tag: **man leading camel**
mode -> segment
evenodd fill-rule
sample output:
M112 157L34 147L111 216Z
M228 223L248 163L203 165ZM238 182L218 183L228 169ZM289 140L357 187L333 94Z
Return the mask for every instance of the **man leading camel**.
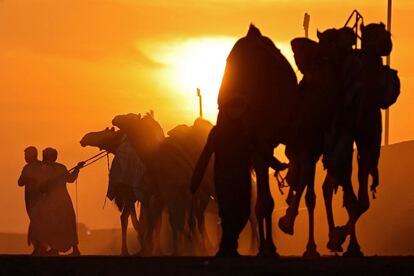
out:
M73 171L69 172L63 164L56 162L58 154L57 150L50 148L46 148L43 152L43 164L45 168L45 172L48 176L48 179L42 187L46 195L45 200L45 210L46 208L48 213L47 226L47 243L51 248L50 255L58 255L59 252L65 252L72 248L73 250L70 255L75 256L81 255L78 246L78 240L76 222L76 217L72 202L66 186L66 182L73 183L77 179L80 168L82 168L84 164L83 162L79 163Z

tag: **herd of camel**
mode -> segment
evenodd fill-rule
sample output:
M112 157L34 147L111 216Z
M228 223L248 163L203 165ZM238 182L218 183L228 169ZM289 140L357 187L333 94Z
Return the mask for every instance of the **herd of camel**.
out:
M305 38L295 38L291 43L296 63L303 76L300 82L288 61L268 37L263 36L255 26L251 25L246 36L238 40L229 55L218 98L219 113L216 126L201 118L197 119L192 126L180 125L169 131L167 137L151 112L143 116L136 114L117 115L112 121L114 127L86 134L81 141L81 145L97 147L115 155L111 170L108 197L115 201L121 212L122 240L122 255L128 255L126 236L129 217L139 236L142 255L153 255L159 252L160 223L163 211L167 212L172 232L173 254L190 254L180 251L186 240L197 246L205 247L206 241L205 211L210 200L218 199L222 227L227 223L246 225L246 218L238 215L239 209L250 209L243 197L242 183L231 183L247 176L255 176L257 194L253 227L259 238L259 256L278 256L272 236L272 215L274 204L269 185L269 169L272 165L273 151L279 144L284 144L289 162L286 180L289 185L286 214L278 220L281 231L292 235L301 197L306 190L305 198L309 217L309 237L304 257L319 257L314 237L314 213L315 203L314 180L317 161L322 157L327 173L323 188L329 231L328 249L334 252L343 252L342 246L349 235L350 240L345 256L362 256L356 233L356 222L369 207L369 177L372 177L372 192L378 185L378 164L381 142L381 109L387 108L396 101L400 88L396 71L382 65L382 57L390 54L392 47L391 36L383 24L361 25L361 49L356 49L357 35L353 29L346 27L318 32L318 42ZM350 217L345 226L335 226L331 198L340 185L344 192L344 205ZM356 195L351 184L353 144L357 145L359 191ZM229 236L238 238L241 229L232 227ZM244 157L248 166L233 167L225 163L243 164ZM222 255L238 253L221 247ZM137 201L140 205L139 219L134 208ZM235 216L229 220L224 214L230 210ZM212 129L217 129L214 139L209 135ZM229 206L232 199L241 207ZM215 160L208 162L214 152ZM232 169L232 174L226 171L227 166ZM208 145L215 142L218 146Z

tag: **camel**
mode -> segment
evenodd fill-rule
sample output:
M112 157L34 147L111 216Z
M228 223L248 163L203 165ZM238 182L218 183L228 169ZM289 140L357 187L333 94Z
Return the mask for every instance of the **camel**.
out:
M324 191L330 234L328 248L341 251L347 236L351 236L347 250L343 255L354 257L363 256L356 234L356 224L359 219L369 208L369 191L368 182L370 174L372 178L371 190L374 194L379 183L378 162L380 154L382 125L380 108L386 109L396 101L400 91L400 84L396 71L382 65L381 56L386 56L390 54L392 49L391 35L385 28L384 23L377 24L361 25L361 50L356 51L362 62L362 91L356 103L354 134L354 139L357 147L358 171L358 197L354 192L351 182L347 181L343 183L344 193L344 204L348 213L349 219L345 226L335 227L331 203L333 189L336 180L327 178L324 184Z
M352 52L352 46L356 37L350 28L343 28L338 30L331 29L317 35L322 41L318 43L307 38L295 38L291 43L295 57L295 61L299 69L304 74L299 86L299 94L295 111L296 117L293 123L294 129L289 140L286 145L286 155L290 162L290 167L286 178L290 188L287 199L288 207L285 214L279 221L279 226L282 231L293 236L294 230L294 222L297 215L302 194L306 187L306 203L309 219L309 236L304 257L319 257L314 238L314 216L315 200L314 183L316 164L324 152L326 135L335 119L335 114L342 104L343 98L341 91L341 67L344 62L336 57L345 56L344 60L350 59L346 55Z
M309 238L304 257L319 257L314 239L314 211L315 203L314 180L316 163L323 152L327 166L331 165L333 156L342 161L341 154L345 156L344 160L349 162L349 147L343 152L326 154L326 135L335 148L344 144L349 146L349 138L341 133L330 133L333 124L340 120L346 125L354 122L353 114L346 113L357 95L360 75L358 58L353 54L352 47L356 38L352 30L348 28L326 30L323 34L318 32L319 43L308 40L294 40L292 44L299 69L304 73L304 78L298 87L292 68L270 40L262 35L257 28L251 25L247 36L237 41L228 58L218 100L220 112L218 122L222 112L221 120L226 121L225 114L232 118L237 117L240 132L247 132L252 144L256 145L255 149L258 153L253 162L258 182L258 194L256 213L259 223L260 244L259 255L277 255L272 238L272 228L271 215L274 204L270 194L267 173L269 165L264 162L273 152L273 148L281 143L286 145L286 153L291 162L287 179L291 186L288 198L289 207L285 216L279 221L279 225L284 232L293 234L293 226L302 193L307 186L306 200L309 218ZM328 180L335 168L328 169ZM352 157L352 142L350 150Z
M88 133L81 139L80 143L82 147L91 146L96 147L107 151L115 156L111 166L108 191L107 195L109 199L114 200L120 212L122 238L121 255L125 256L129 255L127 244L127 231L129 218L131 218L132 224L140 239L142 247L142 255L149 251L151 244L147 238L145 233L151 233L156 223L156 219L160 218L160 207L155 205L150 208L148 199L151 195L145 192L145 190L151 190L147 187L143 187L147 181L136 176L136 170L141 172L145 169L134 152L124 133L113 128L107 128L101 131ZM138 220L135 208L135 203L140 199L141 205L140 220ZM141 189L137 194L137 188ZM123 164L124 160L128 163Z
M178 255L185 254L205 254L206 250L210 245L205 225L204 213L214 193L212 174L212 167L209 166L207 176L199 192L192 196L188 193L188 188L191 175L198 157L206 140L212 124L204 119L199 118L194 122L193 126L179 125L168 132L168 136L161 144L158 150L157 166L158 166L157 182L159 186L159 191L167 209L172 230L173 238L173 253ZM184 248L187 243L189 246L190 252Z
M172 255L179 255L185 253L182 245L191 241L194 235L193 230L197 229L202 237L205 237L204 212L212 192L208 183L213 178L206 178L203 191L192 197L188 192L188 188L195 161L206 138L210 126L208 122L198 119L193 127L179 126L171 131L169 137L164 137L159 126L150 113L142 118L134 114L117 115L112 121L113 125L117 127L126 134L134 149L145 165L147 181L154 191L152 198L167 210L172 231L173 241ZM159 138L157 144L153 143L154 137Z
M246 193L250 193L247 186L250 181L249 162L251 162L257 178L257 198L255 210L260 238L259 251L259 256L277 256L276 248L272 236L272 215L274 203L269 186L269 168L272 164L273 149L279 144L286 141L290 127L291 115L289 104L297 91L297 81L295 73L287 60L280 52L269 38L263 36L255 26L251 25L246 36L238 40L229 54L218 97L219 111L217 122L217 134L211 139L218 141L225 153L220 154L224 166L229 166L225 163L226 159L235 161L242 166L237 172L237 179L231 176L242 184ZM197 183L202 179L203 166L212 154L212 145L207 144L200 158L193 176L192 185L193 189L197 187ZM225 171L215 163L215 181L228 178ZM239 154L251 146L253 148L251 156ZM241 214L240 221L247 222L246 214ZM248 206L240 206L245 212L249 213ZM237 251L228 253L236 255ZM276 168L281 164L273 164ZM250 203L244 199L246 205ZM240 230L240 224L236 230ZM215 159L217 163L217 152ZM230 137L235 137L232 141ZM216 183L216 187L221 185Z
M130 189L125 193L118 194L114 199L121 211L122 239L122 255L129 254L126 245L126 231L128 223L128 217L131 217L135 230L139 233L141 244L145 247L140 254L152 254L153 244L147 240L152 240L154 230L159 231L157 224L160 219L162 209L167 208L171 228L173 232L173 254L179 254L179 246L183 241L183 237L194 238L201 247L198 251L204 252L209 243L205 227L204 212L213 193L212 188L211 177L206 178L199 193L191 198L185 194L194 164L212 126L208 121L198 118L192 126L180 125L169 131L168 136L162 139L158 146L153 148L152 154L147 157L150 162L146 163L145 168L148 164L156 166L153 170L157 171L156 176L146 173L143 182L140 186L142 197L132 197L128 195L138 194ZM81 146L95 146L115 154L118 148L125 140L130 144L123 131L108 128L99 132L92 132L85 135L81 142ZM147 116L141 119L140 115L129 114L119 116L114 120L116 125L123 120L121 116L125 116L124 120L128 120L132 123L137 125L142 120L150 120ZM139 222L136 218L134 205L137 199L141 202L141 210ZM188 226L188 233L184 235L186 226ZM157 137L161 137L160 130ZM146 126L151 125L147 122ZM187 225L185 220L187 217Z

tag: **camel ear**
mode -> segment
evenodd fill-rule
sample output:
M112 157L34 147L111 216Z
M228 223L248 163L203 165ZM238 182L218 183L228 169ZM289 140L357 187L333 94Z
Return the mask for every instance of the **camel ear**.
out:
M321 40L322 34L318 29L317 31L317 37L320 41Z
M105 130L109 130L109 127L106 127Z
M110 131L111 129L111 131L115 131L115 127L113 127L115 126L111 127Z

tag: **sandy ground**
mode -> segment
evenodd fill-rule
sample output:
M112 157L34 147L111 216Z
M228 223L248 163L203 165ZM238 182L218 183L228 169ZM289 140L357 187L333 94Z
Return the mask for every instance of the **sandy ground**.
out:
M327 257L311 260L295 257L283 257L278 259L270 258L244 257L231 259L217 259L209 257L125 257L93 256L71 257L34 257L23 255L0 255L0 275L141 275L227 275L231 276L238 275L317 275L350 275L354 276L361 275L414 275L414 257L373 257L355 258Z

